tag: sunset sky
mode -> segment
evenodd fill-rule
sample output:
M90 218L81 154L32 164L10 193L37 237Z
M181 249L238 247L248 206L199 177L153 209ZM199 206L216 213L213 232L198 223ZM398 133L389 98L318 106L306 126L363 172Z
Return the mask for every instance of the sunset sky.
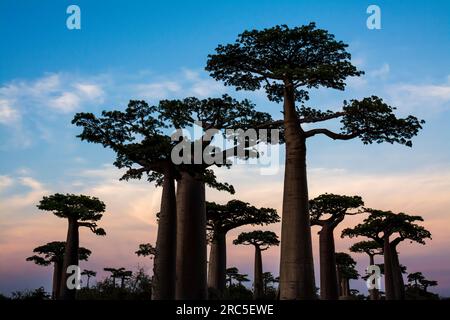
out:
M113 167L114 154L98 145L87 144L75 137L81 131L70 123L74 113L83 111L97 113L103 110L124 109L129 99L144 99L153 104L163 98L216 97L224 93L253 100L259 110L271 113L274 118L280 119L281 105L269 102L263 92L238 92L215 81L204 70L207 57L217 45L233 42L238 34L246 29L259 29L283 23L293 27L314 21L348 44L353 63L367 73L362 77L349 79L345 92L321 89L311 92L310 106L337 110L345 99L360 98L374 94L396 107L400 116L411 114L426 120L424 128L413 141L413 148L396 145L363 145L359 140L336 142L320 137L310 139L307 147L310 198L326 192L349 195L361 195L368 207L423 216L433 238L426 246L406 242L399 245L400 261L411 272L421 271L427 278L439 281L439 286L431 291L450 297L450 1L320 1L230 1L33 1L1 0L0 6L0 120L0 293L9 295L12 291L43 286L50 292L51 270L25 261L34 247L56 240L65 240L67 222L35 207L43 196L57 192L95 195L106 203L107 210L100 224L107 232L107 237L97 237L85 230L81 231L80 244L94 251L91 258L81 266L99 272L97 279L104 278L103 267L125 267L134 270L140 265L151 271L151 260L134 255L139 243L156 242L156 213L159 209L161 190L145 181L119 182L121 172ZM234 198L281 211L283 180L283 164L275 175L261 175L258 165L241 164L229 169L215 170L221 180L233 184L237 192L234 196L208 189L207 200L223 203ZM252 277L253 259L252 248L231 245L232 240L241 232L252 228L241 228L228 234L228 266L235 266ZM340 231L361 221L364 216L351 216L336 231L336 250L346 252L355 239L340 239ZM381 7L382 30L369 30L366 26L367 8L371 3ZM81 30L67 30L66 7L76 3L81 9ZM263 253L264 270L278 275L279 249L274 247ZM314 226L313 237L317 285L319 269L317 230ZM361 274L368 263L368 256L353 254ZM358 279L350 285L366 293L364 282ZM265 228L280 232L280 224ZM280 164L284 162L283 145L279 156Z

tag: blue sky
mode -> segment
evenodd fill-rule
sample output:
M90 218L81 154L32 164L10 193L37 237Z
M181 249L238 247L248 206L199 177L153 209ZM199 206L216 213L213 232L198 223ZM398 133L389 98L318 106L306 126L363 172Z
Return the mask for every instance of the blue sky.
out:
M1 254L23 264L22 256L40 241L24 234L24 224L29 226L29 235L36 235L38 230L24 222L32 220L40 224L34 205L42 195L51 192L90 192L111 200L112 211L130 210L130 204L114 202L114 192L127 188L123 193L134 197L129 201L143 204L135 209L139 218L152 217L151 212L139 214L139 210L149 210L144 197L158 198L153 187L145 195L146 186L138 182L117 185L114 169L106 166L112 162L112 153L97 146L80 142L74 136L80 131L69 123L74 113L80 111L99 112L104 109L123 108L129 99L142 98L154 103L161 98L179 98L192 95L201 97L214 96L227 92L240 98L249 97L256 103L259 110L271 112L274 117L279 117L280 106L267 101L262 93L239 92L215 82L203 71L207 56L218 44L231 42L245 29L270 27L277 24L300 25L315 21L318 27L327 29L348 44L355 64L367 73L364 77L348 80L348 90L341 92L320 89L311 93L311 105L326 108L338 108L343 100L376 94L398 108L399 115L413 114L427 121L424 129L414 141L413 149L388 145L364 146L358 141L334 143L324 138L315 138L308 146L311 192L359 193L371 200L370 206L422 214L438 236L427 251L420 247L405 248L405 256L413 266L429 252L430 260L442 264L438 252L449 250L450 239L442 225L450 220L445 214L449 207L449 199L450 126L450 1L203 1L33 1L1 0L0 8L0 126L0 231ZM244 188L266 181L252 176L244 184L238 170L230 170L222 175L241 189L244 200L280 208L281 197L268 200L264 192L246 193ZM366 9L371 3L381 7L382 30L369 30L366 26ZM76 3L81 9L81 30L67 30L66 25L66 7ZM430 275L445 283L440 292L450 295L450 262L447 258L448 267L445 272L432 266L427 267ZM5 278L13 273L11 268L0 264L0 291L13 289L15 283ZM134 245L133 240L126 230L121 230L113 241ZM276 273L277 263L274 257L268 267ZM271 178L274 186L280 186L281 176ZM91 263L115 262L106 257ZM211 193L219 201L228 196ZM17 248L11 245L14 240L23 243ZM251 273L251 263L241 267ZM64 224L58 234L64 237ZM117 221L109 221L112 226L120 225ZM42 236L42 241L56 240ZM42 283L39 278L31 284ZM23 266L34 271L33 266ZM111 184L118 188L110 190Z

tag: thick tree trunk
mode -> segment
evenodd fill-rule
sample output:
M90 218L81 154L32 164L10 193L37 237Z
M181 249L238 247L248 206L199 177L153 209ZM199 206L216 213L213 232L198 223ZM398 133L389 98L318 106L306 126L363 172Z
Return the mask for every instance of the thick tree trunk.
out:
M60 288L61 284L61 279L62 273L63 261L54 261L53 265L54 267L53 277L52 290L52 299L58 299L59 297Z
M369 289L369 296L370 300L379 300L379 290L376 288L372 289ZM370 254L369 255L369 265L375 265L374 259L374 255ZM374 280L377 281L378 283L378 280Z
M156 245L156 252L154 260L152 290L152 300L173 300L175 296L176 270L176 240L177 224L176 207L175 184L172 171L168 169L164 176L160 213L159 216L158 229Z
M226 234L223 232L218 232L214 234L214 235L212 240L209 259L208 274L208 287L213 289L217 291L221 296L225 290L226 284Z
M340 273L338 269L336 267L336 275L338 286L338 296L341 297L342 295L342 287L341 282L342 284L342 278Z
M87 278L87 289L89 289L90 277L89 275Z
M284 96L284 118L286 149L286 154L284 184L282 218L281 247L280 274L280 299L316 299L315 286L310 224L308 204L308 196L306 162L306 139L301 134L301 129L295 109L294 89L290 86L286 86Z
M326 300L338 300L339 298L338 285L336 272L335 249L333 232L333 228L326 225L324 225L321 230L319 234L320 266L320 287L321 299Z
M392 264L393 279L395 294L395 299L398 300L404 300L405 298L405 289L403 277L400 266L396 246L391 246Z
M178 183L177 194L177 245L176 272L177 276L176 285L176 299L206 299L207 297L206 232L205 188L205 183L186 172L182 172L181 177Z
M385 237L383 251L384 249L384 263L385 285L385 292L386 300L394 300L396 299L395 290L395 286L394 282L392 266L393 266L392 259L392 255L391 248L388 237Z
M75 300L76 294L76 289L69 289L67 285L67 278L72 275L67 273L67 268L73 265L78 266L78 259L79 239L78 220L69 217L68 222L68 230L65 249L64 257L64 261L62 271L60 289L60 299L65 300Z
M255 251L254 272L254 299L257 300L262 298L263 296L263 276L262 261L261 250L259 246L255 246Z

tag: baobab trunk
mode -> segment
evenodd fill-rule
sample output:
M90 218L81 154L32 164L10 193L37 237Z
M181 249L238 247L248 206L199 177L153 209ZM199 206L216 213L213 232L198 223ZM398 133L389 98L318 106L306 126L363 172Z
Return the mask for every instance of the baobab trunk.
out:
M392 265L393 279L395 294L395 299L398 300L404 300L405 298L405 293L403 277L400 266L397 252L396 247L391 245Z
M335 249L333 233L333 228L324 224L319 234L320 266L320 287L321 299L326 300L338 300L339 298L338 285L336 271Z
M310 224L308 202L308 196L306 162L306 140L302 132L295 108L294 89L292 84L286 84L284 91L284 120L286 147L286 154L283 198L281 244L280 275L280 299L315 299L315 286Z
M342 293L342 297L347 298L350 296L350 292L349 279L347 278L342 278L341 281Z
M164 176L161 202L161 206L158 225L158 229L156 245L156 252L154 260L152 290L152 300L173 300L175 296L176 270L176 228L177 224L176 207L175 184L173 174L168 168Z
M74 274L68 274L67 270L69 266L78 266L78 260L79 238L78 221L73 218L68 218L68 230L65 249L63 266L62 270L60 288L60 299L65 300L74 300L76 296L76 291L75 287L69 289L67 285L67 280L69 276ZM72 284L75 286L75 283Z
M180 180L178 181L177 196L177 227L176 280L176 299L187 299L191 300L207 298L206 231L205 189L205 183L197 178L186 172L182 172Z
M218 232L214 234L214 235L212 240L209 259L208 272L208 287L213 289L217 291L220 295L224 292L226 285L226 234L223 232Z
M395 290L395 286L393 276L392 263L392 259L391 246L389 242L389 238L385 236L383 249L384 253L384 262L385 284L385 290L386 300L394 300L396 299Z
M254 299L257 300L262 298L263 296L263 278L262 261L261 250L259 246L255 246L255 251L254 272Z
M52 299L58 299L59 297L60 288L61 284L61 279L62 273L63 261L56 261L53 263L54 269L53 275L52 292Z
M369 296L370 300L379 300L379 290L376 288L372 289L369 289ZM369 255L369 265L375 265L374 259L374 255L370 254ZM376 285L378 282L378 281L376 278L375 281Z

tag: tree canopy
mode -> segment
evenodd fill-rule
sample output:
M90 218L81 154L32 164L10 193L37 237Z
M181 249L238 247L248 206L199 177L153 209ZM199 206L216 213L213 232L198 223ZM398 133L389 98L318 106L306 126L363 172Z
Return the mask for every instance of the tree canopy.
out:
M43 198L37 206L41 210L50 211L58 217L72 219L78 221L78 226L87 227L94 233L98 235L104 235L106 234L103 228L98 228L96 222L101 219L105 210L105 204L97 198L83 195L65 194L56 193L55 195L45 196Z
M339 252L335 254L336 260L336 265L341 277L348 279L358 279L359 275L359 274L355 268L356 266L356 262L350 255L346 253Z
M367 209L370 214L363 222L352 228L347 228L342 231L342 237L347 236L351 238L358 236L364 236L374 240L382 245L384 237L389 237L395 235L395 237L392 241L393 244L397 244L404 240L409 240L421 244L425 244L425 239L431 239L431 233L422 226L421 226L414 222L423 221L423 218L419 216L414 216L401 213L396 214L390 211L386 211L371 209Z
M360 253L365 253L369 255L370 256L379 255L383 254L383 249L381 245L377 242L375 241L361 241L352 245L349 249L351 252Z
M139 249L136 251L135 252L136 255L141 256L149 256L154 257L156 253L156 248L152 245L149 243L145 243L143 244L139 244Z
M230 200L227 204L223 205L212 202L206 202L207 224L207 228L209 231L220 232L225 232L243 225L264 225L279 222L280 218L275 209L269 208L258 208L240 200Z
M34 248L33 252L39 255L34 255L27 258L26 261L32 261L38 265L47 266L52 263L57 262L61 263L64 259L65 247L66 243L62 241L53 241L41 246ZM78 248L78 259L87 261L91 254L90 250L83 247Z
M278 246L280 242L277 235L271 231L263 231L258 230L250 232L244 232L240 234L232 243L236 245L240 244L247 245L254 245L262 250L266 250L271 246Z
M361 207L365 204L360 196L345 196L325 193L309 201L311 225L320 225L329 224L334 227L344 219L345 215L352 215L362 213Z

